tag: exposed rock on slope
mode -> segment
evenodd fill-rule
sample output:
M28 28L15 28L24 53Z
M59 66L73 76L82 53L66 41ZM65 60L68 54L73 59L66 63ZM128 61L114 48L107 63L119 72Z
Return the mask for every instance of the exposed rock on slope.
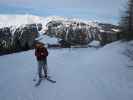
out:
M24 50L28 49L33 48L35 38L39 35L39 30L41 30L41 25L39 24L28 24L26 25L14 26L1 28L0 31L0 50L3 54L3 52L11 51L9 52L20 50Z

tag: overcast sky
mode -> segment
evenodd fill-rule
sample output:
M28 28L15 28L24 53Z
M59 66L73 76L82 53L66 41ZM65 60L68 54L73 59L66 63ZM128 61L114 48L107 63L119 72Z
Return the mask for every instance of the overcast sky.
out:
M17 13L28 13L35 14L43 16L48 16L55 15L59 16L76 17L85 18L97 20L105 20L105 22L111 22L112 20L112 23L117 23L118 17L119 19L120 12L124 7L126 5L126 1L128 0L0 0L0 13L8 13L12 14Z

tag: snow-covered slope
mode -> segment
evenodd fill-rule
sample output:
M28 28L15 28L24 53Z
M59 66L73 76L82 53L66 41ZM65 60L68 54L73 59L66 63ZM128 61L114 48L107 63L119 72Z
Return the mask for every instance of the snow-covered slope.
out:
M128 68L126 64L129 64L128 59L123 53L127 44L119 42L115 42L104 47L100 49L89 48L75 49L50 49L48 59L49 74L53 80L58 81L54 84L44 80L39 87L34 87L35 82L32 81L33 77L35 76L37 67L37 63L34 54L34 50L32 50L25 52L14 54L3 56L0 57L0 99L3 100L133 100L133 72L132 68Z

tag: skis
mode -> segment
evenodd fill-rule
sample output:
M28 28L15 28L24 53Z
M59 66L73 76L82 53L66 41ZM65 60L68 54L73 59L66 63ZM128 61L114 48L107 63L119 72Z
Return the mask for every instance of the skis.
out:
M49 77L45 78L45 77L41 78L40 78L35 85L35 86L39 86L41 84L42 80L47 80L52 83L56 83L57 82L53 80Z
M42 79L39 79L35 85L35 86L39 86L41 83Z
M56 83L56 81L51 79L47 77L48 78L44 78L46 79L50 82L52 83Z

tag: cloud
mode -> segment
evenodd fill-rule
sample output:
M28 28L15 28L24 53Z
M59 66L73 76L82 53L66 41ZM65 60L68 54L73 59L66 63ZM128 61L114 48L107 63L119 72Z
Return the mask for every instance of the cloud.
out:
M128 1L126 0L0 0L0 4L10 4L19 5L23 5L25 4L31 7L42 8L40 7L49 8L88 8L93 10L94 9L103 9L101 10L111 9L115 10L118 9L123 2L126 3L123 1Z
M123 6L126 4L127 0L0 0L0 5L4 5L3 4L7 7L4 8L10 8L8 9L0 10L3 12L11 12L9 13L18 12L26 12L41 15L55 15L72 16L80 16L88 18L95 18L99 19L99 18L112 19L117 19L119 15L120 11L120 10L124 8ZM6 11L7 10L9 11Z
M28 2L28 4L32 2L32 0L0 0L0 4L27 4Z
M48 7L46 6L53 7L103 7L101 8L106 7L112 7L112 9L115 5L115 7L121 5L122 2L123 4L123 1L128 1L126 0L33 0L33 4L36 5L44 5L45 8L45 6Z

